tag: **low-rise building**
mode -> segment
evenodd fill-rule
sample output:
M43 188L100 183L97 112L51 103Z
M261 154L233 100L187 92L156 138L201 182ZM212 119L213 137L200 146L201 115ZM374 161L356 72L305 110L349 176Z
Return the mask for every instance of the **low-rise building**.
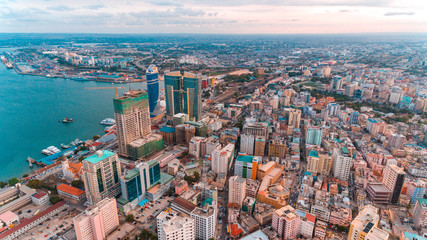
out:
M48 194L44 192L39 192L41 193L37 193L33 195L32 196L31 198L33 203L39 206L43 205L49 202L49 196Z
M85 191L82 190L78 188L65 184L61 184L57 186L57 189L59 196L65 199L70 200L74 202L80 202L84 201L85 197Z

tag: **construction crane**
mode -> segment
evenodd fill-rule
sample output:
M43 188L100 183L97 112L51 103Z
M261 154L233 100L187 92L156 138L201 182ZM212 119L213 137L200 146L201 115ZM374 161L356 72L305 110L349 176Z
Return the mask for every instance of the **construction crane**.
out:
M116 97L116 98L120 97L118 95L118 89L125 89L125 87L87 87L83 89L115 89Z

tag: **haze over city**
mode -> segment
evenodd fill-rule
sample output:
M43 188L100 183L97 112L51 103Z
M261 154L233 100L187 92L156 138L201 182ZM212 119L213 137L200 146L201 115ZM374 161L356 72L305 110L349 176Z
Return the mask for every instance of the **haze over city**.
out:
M231 0L207 1L186 0L178 1L163 0L133 1L101 1L91 0L87 1L79 0L73 2L62 0L53 1L37 0L23 0L9 1L0 1L0 32L45 33L205 33L228 34L281 34L304 33L308 34L329 33L361 33L384 32L427 32L427 1L419 0L304 0L292 1L288 0L244 1Z

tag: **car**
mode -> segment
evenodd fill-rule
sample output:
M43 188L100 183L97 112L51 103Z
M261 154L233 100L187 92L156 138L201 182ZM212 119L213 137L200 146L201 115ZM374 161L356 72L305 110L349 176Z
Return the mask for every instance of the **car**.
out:
M27 213L31 213L31 210L27 210Z

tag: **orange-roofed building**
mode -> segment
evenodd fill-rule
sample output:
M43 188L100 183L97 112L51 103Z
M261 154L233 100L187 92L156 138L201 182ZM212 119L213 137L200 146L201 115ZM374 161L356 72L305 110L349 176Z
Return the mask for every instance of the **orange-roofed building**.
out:
M81 178L83 167L82 169L83 165L81 162L77 163L73 163L68 161L68 159L65 159L63 162L62 167L63 175L66 179L70 181L77 180Z
M233 237L236 237L243 233L243 231L239 226L238 224L230 224L230 232Z
M57 186L57 189L59 196L66 198L75 202L78 202L82 201L85 197L85 191L82 190L78 188L65 184L61 184Z

